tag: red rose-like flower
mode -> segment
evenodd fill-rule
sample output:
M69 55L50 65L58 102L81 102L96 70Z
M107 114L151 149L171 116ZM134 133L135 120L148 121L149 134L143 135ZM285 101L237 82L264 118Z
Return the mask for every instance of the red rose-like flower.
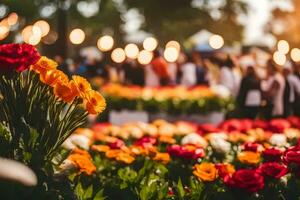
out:
M155 145L157 142L157 140L155 138L147 136L143 137L135 142L134 141L134 145L139 146L146 147Z
M261 150L262 148L262 146L261 145L257 143L248 142L244 144L243 147L244 150L247 151L257 152Z
M3 44L5 45L0 45L0 73L6 73L15 71L20 72L21 72L29 68L29 66L37 62L40 58L40 56L36 49L31 45L27 44Z
M280 149L274 148L268 148L270 149L265 149L262 154L263 154L263 156L266 162L267 161L277 162L281 161L281 158L283 153Z
M180 157L186 159L196 159L204 157L205 153L203 149L203 148L195 146L196 145L187 144L182 146L178 145L174 145L170 146L167 148L167 152L171 155L176 157Z
M290 164L294 163L295 164L300 165L300 148L296 146L292 147L286 150L283 156L283 160L285 164Z
M287 174L288 172L288 170L285 166L275 162L267 162L269 163L264 163L259 167L259 171L265 176L272 177L278 179Z
M231 176L226 176L224 179L224 183L230 187L238 189L243 189L247 191L248 192L256 192L260 190L264 187L264 179L262 175L260 174L258 170L250 169L242 169L237 171L230 177Z
M125 147L125 145L124 141L120 140L121 139L116 139L115 141L108 144L108 146L112 149L119 149L123 147L124 145Z
M284 119L272 119L269 124L269 130L273 132L274 133L283 133L285 129L290 128L291 126L290 122L288 120Z

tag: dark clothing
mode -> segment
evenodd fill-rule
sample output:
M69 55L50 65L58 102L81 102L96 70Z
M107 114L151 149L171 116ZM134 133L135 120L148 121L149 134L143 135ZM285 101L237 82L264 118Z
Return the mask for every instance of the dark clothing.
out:
M237 98L237 103L240 114L243 118L248 118L253 119L257 116L259 111L260 105L254 106L252 106L246 105L246 100L248 93L252 90L256 90L260 92L261 94L261 87L260 80L258 79L254 76L247 76L242 79L240 89Z
M292 111L292 102L290 102L290 96L292 91L291 91L291 87L289 82L287 78L285 78L285 85L283 98L284 108L284 117L289 117L287 116L291 115Z
M140 66L135 66L129 63L124 63L124 65L122 67L124 71L125 75L125 82L128 84L138 85L143 86L145 81L145 79L144 68Z
M208 82L206 78L207 71L206 68L205 68L202 66L197 66L196 69L196 75L197 81L197 85L208 85Z

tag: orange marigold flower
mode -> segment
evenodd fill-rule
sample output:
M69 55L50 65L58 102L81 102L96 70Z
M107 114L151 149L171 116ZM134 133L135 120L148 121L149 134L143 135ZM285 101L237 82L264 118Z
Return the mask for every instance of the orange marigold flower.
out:
M159 137L159 141L163 143L171 144L175 144L176 142L176 140L170 136L166 135L162 135Z
M106 103L104 98L100 93L93 90L87 92L86 99L86 107L87 111L91 114L98 114L104 111L105 107L106 107Z
M165 153L157 152L154 158L153 159L153 160L161 162L164 164L165 164L169 163L170 159L170 155L167 153Z
M77 89L78 94L83 98L85 97L86 93L92 90L90 83L84 78L80 76L75 75L73 76L72 77L72 83L74 83L74 84Z
M105 156L108 158L116 158L121 152L122 154L122 150L118 149L111 149L107 151L106 150Z
M119 161L123 162L127 164L131 164L135 159L134 157L127 153L123 152L121 152L116 158L117 161Z
M32 65L31 65L30 69L36 72L37 73L44 73L49 70L53 70L57 68L58 64L54 61L44 56L40 58L39 61Z
M40 81L52 87L53 87L58 83L64 83L68 82L68 78L67 75L62 72L63 71L58 70L54 69L56 70L50 70L43 72L40 73Z
M72 153L67 159L74 163L75 164L78 169L79 167L80 172L85 173L88 175L89 175L93 174L96 170L96 168L94 164L92 163L92 159L89 153L83 150L77 149L75 149Z
M216 179L218 176L218 172L214 164L212 163L200 163L202 164L197 164L194 166L194 170L193 173L198 179L202 181L209 182L216 180Z
M77 95L76 88L74 88L73 84L67 83L59 83L59 82L55 85L54 90L54 94L58 97L62 99L63 101L68 102L68 103L73 101L76 97Z
M110 147L106 145L92 145L91 148L92 150L100 152L106 152L111 149L110 148Z
M239 161L244 164L254 165L259 163L260 161L260 154L257 152L247 151L246 151L239 153L238 156L237 155Z
M228 163L219 163L221 164L217 164L216 167L218 169L218 173L220 177L225 177L227 175L232 175L235 171L235 167L232 165Z

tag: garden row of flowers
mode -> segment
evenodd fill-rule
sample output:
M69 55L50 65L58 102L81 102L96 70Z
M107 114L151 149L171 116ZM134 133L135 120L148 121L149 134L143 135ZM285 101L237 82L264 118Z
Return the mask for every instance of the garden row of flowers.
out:
M116 110L128 109L129 110L140 110L147 111L151 113L161 112L183 114L206 114L215 111L220 112L227 111L233 108L233 102L227 89L221 86L214 86L210 87L204 86L200 86L188 88L182 86L164 87L155 87L157 88L134 86L125 86L117 84L107 84L102 87L101 90L108 102L109 109Z
M66 159L59 165L57 173L65 175L73 182L77 195L84 199L88 193L88 198L111 199L234 199L242 198L247 199L298 199L300 195L299 189L300 185L300 145L298 141L300 137L300 118L292 116L287 119L275 119L268 121L259 120L235 119L227 120L216 126L208 124L197 124L181 121L174 123L169 123L163 120L158 120L148 123L135 122L117 126L107 123L97 124L89 129L79 129L64 142L61 153Z

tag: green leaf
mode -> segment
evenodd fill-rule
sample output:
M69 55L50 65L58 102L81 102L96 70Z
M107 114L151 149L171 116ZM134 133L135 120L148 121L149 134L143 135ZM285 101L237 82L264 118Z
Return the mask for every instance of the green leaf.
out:
M92 198L93 192L93 185L90 185L84 192L83 199L86 200Z
M84 190L81 183L80 182L76 185L75 189L75 193L78 199L81 200L85 200L83 199L84 191Z
M178 193L180 199L183 199L185 195L184 187L183 187L181 179L179 178L177 185L177 189Z
M93 200L105 200L106 199L103 195L103 189L99 191L98 191L94 197Z

